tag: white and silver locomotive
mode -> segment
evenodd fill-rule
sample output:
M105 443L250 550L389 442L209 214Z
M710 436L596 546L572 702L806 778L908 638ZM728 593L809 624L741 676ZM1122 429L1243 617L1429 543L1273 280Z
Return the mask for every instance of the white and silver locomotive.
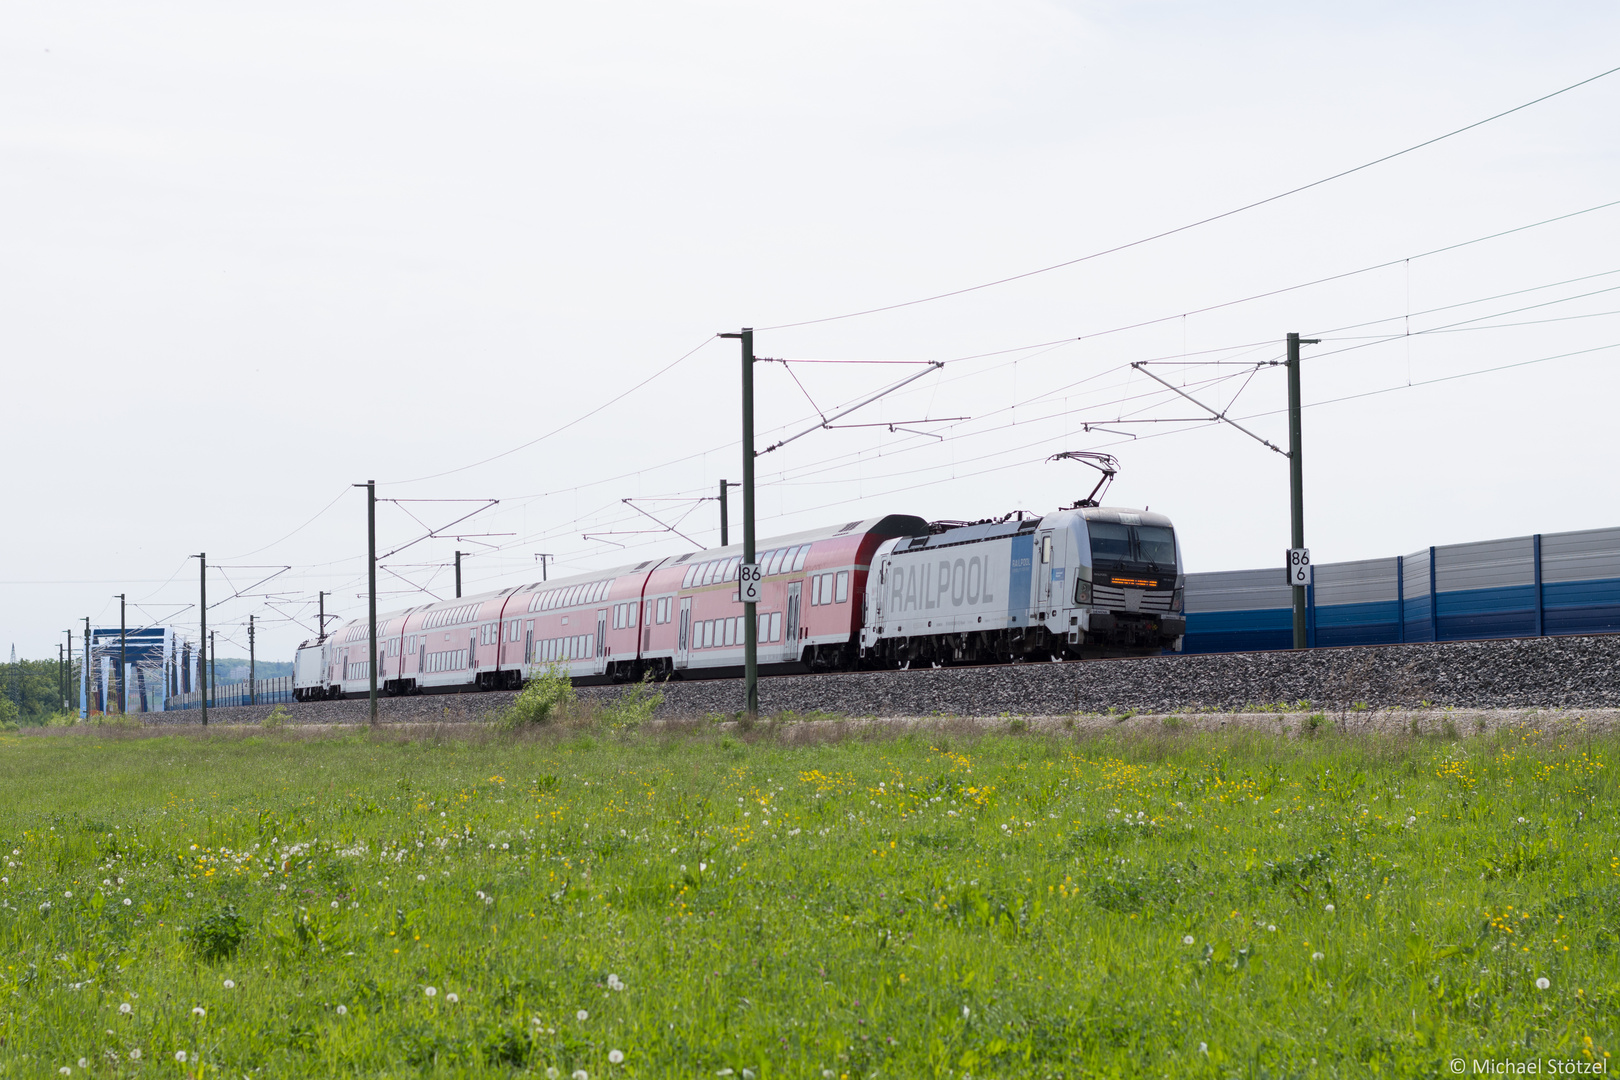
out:
M869 580L861 640L862 659L881 666L921 663L980 663L1179 651L1185 631L1182 564L1173 525L1167 517L1144 510L1080 506L1040 517L1016 515L997 521L935 524L929 535L892 539L878 548Z

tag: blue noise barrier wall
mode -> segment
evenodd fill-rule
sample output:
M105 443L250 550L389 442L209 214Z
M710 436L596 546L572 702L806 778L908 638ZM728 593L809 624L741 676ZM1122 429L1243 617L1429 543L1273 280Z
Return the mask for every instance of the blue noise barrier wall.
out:
M1313 646L1363 645L1620 632L1620 527L1441 546L1399 557L1315 565L1315 583L1307 592L1308 643ZM1185 594L1188 625L1185 653L1286 649L1292 646L1292 595L1280 563L1275 569L1188 574Z

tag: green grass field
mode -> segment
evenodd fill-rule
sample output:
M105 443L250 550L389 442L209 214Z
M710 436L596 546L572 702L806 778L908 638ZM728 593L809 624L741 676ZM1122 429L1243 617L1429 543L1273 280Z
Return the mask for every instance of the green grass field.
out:
M1614 738L1543 738L1532 732L1457 740L1115 734L1089 738L950 730L888 738L691 729L616 736L561 724L530 735L472 732L81 733L1 737L0 1076L216 1076L958 1077L1451 1075L1451 1058L1603 1062L1615 1045L1620 989L1620 856Z

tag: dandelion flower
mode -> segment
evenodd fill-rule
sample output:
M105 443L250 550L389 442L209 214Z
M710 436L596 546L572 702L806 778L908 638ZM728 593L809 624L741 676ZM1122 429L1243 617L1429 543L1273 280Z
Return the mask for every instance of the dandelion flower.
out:
M706 862L700 862L699 868L700 872L706 871L707 867Z
M1550 986L1550 981L1545 977L1539 977L1535 983L1536 987L1540 990L1547 990Z
M68 891L64 891L63 896L66 898L72 898L73 894L70 890Z
M175 1052L175 1062L184 1063L187 1061L187 1053L183 1049Z
M348 1012L347 1007L341 1004L335 1008L336 1014L340 1016L346 1016Z
M446 995L446 999L449 1004L456 1004L460 1001L458 995L452 992Z
M756 1080L756 1075L752 1069L744 1068L741 1074L743 1080Z
M1206 1042L1200 1042L1199 1047L1199 1053L1207 1055L1208 1053L1208 1047Z
M129 1056L132 1061L140 1061L142 1056L142 1051L138 1048L132 1048L129 1052Z
M206 1010L200 1006L196 1006L191 1010L193 1015L200 1018L204 1018L206 1015Z
M1277 928L1274 923L1267 926L1268 932L1276 932Z
M334 900L330 902L330 908L334 910L338 909L340 905L339 901Z
M558 1069L554 1066L549 1066L545 1071L546 1080L557 1080L560 1074Z
M589 1019L589 1014L587 1010L581 1009L576 1012L576 1021L583 1022Z
M438 992L436 987L430 986L426 986L424 990L425 996L431 998L437 995Z
M78 1061L79 1068L83 1069L87 1069L90 1063L88 1059L81 1057Z
M120 1014L127 1015L131 1013L132 1009L132 1005L128 1002L124 1002L119 1005L118 1010Z
M612 1049L608 1055L608 1059L611 1064L619 1064L623 1062L624 1058L623 1052L617 1049Z
M576 1069L571 1075L571 1080L589 1080L589 1075L587 1071L582 1069Z
M970 1018L971 1011L968 1006L964 1005L962 1008L962 1015L964 1019Z
M1335 912L1336 909L1334 904L1330 903L1325 905L1325 911L1330 914Z
M60 1075L66 1076L71 1075L72 1070L70 1066L62 1066L59 1070Z
M1324 959L1324 955L1322 952L1318 951L1311 954L1311 959L1316 962L1319 962Z
M1195 941L1194 937L1190 934L1183 937L1183 944L1189 946L1193 945Z
M420 882L426 882L426 874L418 874L416 879Z
M125 897L121 903L125 906L132 906L132 899Z

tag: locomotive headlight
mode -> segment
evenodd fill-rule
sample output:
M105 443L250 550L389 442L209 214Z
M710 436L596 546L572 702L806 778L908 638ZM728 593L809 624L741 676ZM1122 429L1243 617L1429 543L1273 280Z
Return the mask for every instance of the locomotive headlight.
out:
M1077 582L1076 588L1075 603L1078 605L1089 605L1092 601L1092 583L1088 580L1082 579Z
M1178 613L1183 612L1184 600L1184 588L1177 588L1173 591L1171 603L1171 611Z

